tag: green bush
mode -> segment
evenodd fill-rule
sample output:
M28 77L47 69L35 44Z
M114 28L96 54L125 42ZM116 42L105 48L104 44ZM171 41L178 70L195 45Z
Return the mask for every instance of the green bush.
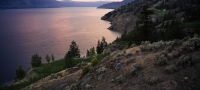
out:
M142 68L141 64L137 63L133 63L135 64L132 64L131 68L130 66L130 71L131 75L137 74L136 73L136 71L140 70Z
M151 84L157 84L159 82L159 78L154 76L152 77L150 77L149 82Z
M154 64L161 66L166 65L168 60L168 54L166 53L161 53L161 54L156 56L157 62Z
M90 65L86 65L88 66L85 66L82 70L81 74L80 79L84 77L90 70Z
M92 59L91 66L95 66L98 62L97 58L96 57Z
M177 65L182 66L190 66L194 64L195 64L196 61L195 58L194 58L190 56L183 55L178 59L177 64Z
M166 72L170 74L173 74L176 70L177 72L177 69L175 65L168 65L170 66L166 66L165 71Z

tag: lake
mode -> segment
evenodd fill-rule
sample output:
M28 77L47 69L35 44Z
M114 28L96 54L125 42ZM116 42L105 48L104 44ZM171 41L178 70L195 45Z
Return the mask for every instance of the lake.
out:
M107 28L110 26L110 22L100 20L101 16L102 16L113 9L99 9L88 7L71 7L67 8L48 8L26 9L10 9L0 10L0 64L1 62L0 69L0 86L4 85L5 83L9 83L13 82L15 76L15 72L17 68L21 65L24 70L31 68L31 63L30 65L32 55L37 53L38 55L42 56L42 63L46 63L45 57L48 53L48 55L54 54L55 59L65 58L64 57L68 50L72 40L75 40L81 52L82 57L86 54L86 50L92 47L97 47L97 41L101 39L103 35L108 43L110 43L118 37L122 36L120 33L108 30Z

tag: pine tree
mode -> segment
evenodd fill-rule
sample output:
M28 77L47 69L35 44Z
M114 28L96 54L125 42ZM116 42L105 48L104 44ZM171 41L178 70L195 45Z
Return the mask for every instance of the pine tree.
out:
M36 67L38 67L42 65L42 61L41 63L42 57L37 54L34 54L32 57L31 64L33 68Z
M90 52L87 48L86 57L89 57L90 56Z
M91 48L90 49L90 53L89 51L90 55L91 56L95 55L95 48L93 47Z
M79 59L80 55L80 51L78 47L78 46L75 41L72 41L70 47L70 49L69 50L73 58L74 57L78 57Z
M72 67L73 65L73 55L71 51L67 51L69 52L65 55L65 67L68 68Z
M54 58L55 60L53 53L51 56L52 62L54 62Z
M97 53L97 54L101 54L101 43L99 39L98 42L96 49Z
M46 56L46 60L49 64L50 61L50 58L48 54Z
M26 74L24 70L23 70L21 66L20 65L18 69L16 69L16 73L15 80L16 81L19 79L20 80L24 78Z
M106 46L107 48L107 43L104 36L103 38L102 36L102 41L98 40L98 43L96 48L97 54L101 54L105 48Z
M151 14L153 14L153 11L148 9L149 7L146 3L142 8L139 16L138 17L137 24L138 22L138 27L136 27L134 31L132 33L133 39L132 37L133 41L137 44L140 44L141 41L145 41L149 40L147 41L152 41L152 37L153 39L152 33L154 29L154 25L150 17Z

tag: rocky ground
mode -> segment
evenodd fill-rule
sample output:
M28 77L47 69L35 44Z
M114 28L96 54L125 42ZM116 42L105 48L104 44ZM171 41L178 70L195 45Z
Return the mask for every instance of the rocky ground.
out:
M154 43L147 42L143 42L141 46L136 46L132 45L132 47L128 48L125 46L114 43L109 45L105 52L110 52L110 55L107 56L101 61L96 65L90 68L90 72L81 79L79 79L82 70L76 67L62 71L47 77L27 87L22 89L23 90L71 90L130 90L196 90L200 89L200 62L199 64L200 58L200 37L196 36L192 38L185 38L182 40L177 40L164 42L162 41ZM108 68L110 67L109 63L112 59L116 64L118 60L122 65L119 76L116 71Z

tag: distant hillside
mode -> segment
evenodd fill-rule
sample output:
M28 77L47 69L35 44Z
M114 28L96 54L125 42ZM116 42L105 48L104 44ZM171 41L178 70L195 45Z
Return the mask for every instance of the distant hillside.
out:
M124 0L121 2L113 2L105 4L102 5L97 8L101 8L114 9L119 8L119 7L133 1L135 0Z
M0 0L0 7L1 9L14 8L45 8L56 7L60 7L69 6L67 7L73 6L77 6L79 5L73 2L65 2L65 3L54 1L56 0Z
M157 29L159 27L161 23L169 21L174 19L179 20L181 20L181 24L182 23L184 28L199 28L200 22L199 24L200 17L199 19L200 13L199 14L200 7L199 9L200 1L198 0L148 0L148 5L149 3L150 8L149 9L153 10L153 14L151 17L152 19L156 24ZM142 5L147 2L147 0L134 0L134 1L120 7L106 14L100 19L105 20L106 20L111 22L111 26L108 29L115 31L121 32L128 31L132 31L136 24L137 16L140 12Z
M96 7L103 4L108 3L110 2L75 2L69 1L63 2L59 2L55 0L0 0L0 9L5 9L20 8L48 8L63 7Z

